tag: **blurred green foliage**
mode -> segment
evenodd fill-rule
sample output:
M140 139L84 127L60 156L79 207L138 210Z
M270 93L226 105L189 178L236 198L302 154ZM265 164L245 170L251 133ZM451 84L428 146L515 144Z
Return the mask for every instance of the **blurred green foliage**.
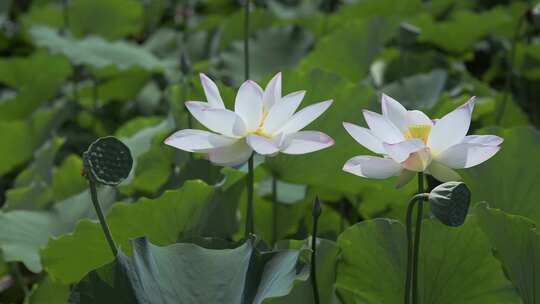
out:
M343 121L362 124L361 109L380 110L378 98L383 91L411 109L418 109L439 118L474 95L478 97L470 134L500 134L505 140L500 152L485 164L460 172L473 193L473 203L487 202L473 209L464 226L452 229L426 217L420 271L420 303L535 303L539 297L534 265L540 265L538 235L534 228L540 221L538 198L540 139L540 31L537 12L530 1L464 0L253 0L249 32L251 77L263 85L275 72L283 71L283 93L308 90L303 106L333 98L334 105L308 128L324 131L337 141L332 148L302 156L279 156L258 160L255 175L255 240L242 243L246 206L245 168L217 168L201 157L164 146L161 141L175 130L200 126L190 119L182 104L186 100L205 100L197 73L204 73L215 79L227 106L232 107L235 89L243 82L243 46L244 22L241 0L8 0L0 2L0 235L0 282L1 303L68 303L110 303L126 294L137 302L152 299L157 303L174 303L174 292L190 298L185 303L219 303L218 298L255 303L314 303L306 270L312 221L310 205L317 194L323 201L317 262L322 303L399 303L403 297L405 232L402 224L408 199L415 189L414 184L394 190L395 180L376 181L358 178L340 170L348 157L370 153L355 143L341 125ZM96 220L91 204L80 156L97 137L115 134L131 149L135 162L131 175L118 189L100 188L100 197L115 240L126 255L114 262ZM20 267L30 294L24 295L11 270L13 265ZM278 179L277 208L272 208L271 179ZM83 297L92 293L90 285L108 289L96 299ZM118 278L127 285L111 289L111 282ZM168 293L155 301L158 286ZM235 282L215 273L238 275ZM278 229L273 236L273 211Z

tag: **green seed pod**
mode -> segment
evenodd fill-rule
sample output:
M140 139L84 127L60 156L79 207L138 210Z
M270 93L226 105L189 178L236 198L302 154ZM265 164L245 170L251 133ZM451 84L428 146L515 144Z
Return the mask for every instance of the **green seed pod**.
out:
M133 160L129 148L123 143L115 137L111 136L100 138L91 144L86 152L83 153L83 158L86 176L96 182L104 185L115 186L121 183L126 178L127 178L132 168Z
M468 187L463 182L448 182L435 187L428 197L429 200L431 213L440 221L447 226L457 227L463 224L467 215L470 203L471 193Z

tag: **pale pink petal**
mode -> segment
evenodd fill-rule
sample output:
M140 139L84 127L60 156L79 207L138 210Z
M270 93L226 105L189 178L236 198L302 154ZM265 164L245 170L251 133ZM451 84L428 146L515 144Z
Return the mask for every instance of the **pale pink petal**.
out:
M247 143L253 150L262 155L274 155L278 153L280 149L279 148L278 144L270 139L261 136L255 135L252 134L247 137Z
M410 155L408 159L400 163L402 167L408 170L417 172L421 172L425 171L432 161L432 156L428 147L415 152Z
M372 132L368 129L346 122L342 124L349 134L360 144L375 153L383 154L386 153L384 148L380 139L374 136Z
M280 133L289 134L297 132L302 129L308 125L316 119L329 108L333 100L327 100L329 101L320 102L306 107L301 110L292 116L288 122L277 132Z
M284 139L281 152L287 154L292 154L296 155L309 153L321 150L331 146L334 144L334 140L330 137L324 133L316 131L302 131L295 133L288 136Z
M246 126L248 132L255 131L259 126L261 122L263 112L262 97L262 90L257 83L250 80L246 80L241 86L238 91L235 101L235 111L243 120Z
M501 137L493 135L468 135L470 136L465 136L464 140L460 143L464 143L479 144L484 145L497 146L502 144L504 140Z
M224 103L221 96L218 88L216 84L208 77L205 74L201 73L200 76L201 83L207 99L208 104L216 108L225 109Z
M284 97L278 102L273 105L270 110L266 118L265 122L263 126L263 132L267 134L273 134L277 131L284 126L284 125L292 116L299 106L301 102L305 95L306 91L298 91L289 94Z
M496 154L500 148L499 146L462 143L450 147L436 157L437 161L451 168L457 169L473 167L487 160Z
M406 108L397 101L389 96L382 93L381 102L382 110L382 114L389 120L399 129L404 133L407 129L406 115L407 111Z
M406 117L407 127L411 126L420 125L430 125L430 127L433 123L431 119L424 113L420 111L416 110L411 110L413 111L407 111Z
M441 182L457 181L462 180L460 176L457 172L450 168L436 161L433 161L427 169L426 172L427 173L433 176L433 177Z
M243 121L235 112L225 109L212 108L209 104L201 102L189 101L184 104L196 120L197 120L203 125L210 130L223 135L231 137L241 137L245 135L246 129Z
M201 130L189 129L185 129L176 132L167 138L164 143L170 146L189 152L207 152L213 149L229 145L235 142L237 139L224 136Z
M253 151L249 145L247 145L246 140L240 139L230 145L221 147L214 149L210 150L208 154L208 158L212 163L223 166L237 166L242 164L246 162L249 158L252 155Z
M404 137L401 131L389 120L385 117L377 113L366 110L364 110L363 114L367 124L368 124L369 128L374 135L382 141L391 144L400 142L404 140Z
M265 113L269 112L273 105L281 99L281 86L282 76L280 71L273 77L267 85L264 91L263 96L263 108Z
M348 160L345 164L343 168L344 171L363 177L378 179L383 179L398 175L402 169L400 165L391 159L387 158L383 158L370 156L357 156Z
M433 151L433 153L437 154L442 152L449 147L459 143L464 139L468 131L475 102L473 96L468 102L449 113L442 118L436 121L430 133L427 144Z
M418 151L426 148L426 147L422 140L418 139L410 139L397 143L393 144L383 143L383 146L387 155L391 157L396 162L400 163L408 159L411 154Z

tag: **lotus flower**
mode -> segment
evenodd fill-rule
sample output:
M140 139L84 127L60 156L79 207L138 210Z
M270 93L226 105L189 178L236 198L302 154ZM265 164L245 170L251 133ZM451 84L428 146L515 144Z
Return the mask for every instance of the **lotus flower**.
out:
M322 114L332 104L331 100L310 105L295 113L305 95L306 91L297 91L281 97L281 72L273 77L264 90L254 81L248 80L241 85L236 96L234 111L226 109L218 88L214 82L204 74L199 75L208 102L188 101L184 104L193 116L197 120L210 131L187 129L177 131L165 140L165 144L190 152L206 153L210 161L219 165L235 166L246 162L254 151L262 155L271 156L281 153L290 154L302 154L317 151L333 145L334 140L322 132L314 131L300 131Z
M503 139L493 135L467 135L475 102L474 97L458 108L437 120L432 120L423 112L416 110L408 110L395 100L388 96L383 94L381 100L383 115L366 110L362 111L369 129L345 122L343 124L348 133L360 144L375 153L382 154L382 157L368 156L357 156L347 161L343 168L344 171L363 177L378 179L383 179L399 175L398 188L411 180L417 172L424 172L443 182L460 180L460 175L453 169L459 169L472 167L486 161L498 152Z

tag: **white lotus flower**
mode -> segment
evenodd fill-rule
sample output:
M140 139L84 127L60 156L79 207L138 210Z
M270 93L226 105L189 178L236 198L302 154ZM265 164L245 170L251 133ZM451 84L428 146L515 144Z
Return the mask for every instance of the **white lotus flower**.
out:
M277 73L271 80L264 91L257 83L249 80L243 83L239 89L235 101L235 107L234 111L226 109L216 84L204 74L199 75L208 102L190 101L184 103L194 118L211 131L188 129L178 131L165 140L165 144L190 152L207 153L209 160L216 164L221 165L235 166L246 162L254 151L262 155L272 156L280 152L288 154L302 154L317 151L328 147L334 144L334 140L322 132L314 131L300 131L322 114L332 104L331 100L310 105L295 113L305 95L305 91L294 92L283 97L281 95L281 73Z
M399 175L398 188L411 180L417 172L426 172L442 182L460 180L460 175L452 169L468 168L479 164L489 159L499 151L503 139L493 135L476 135L466 136L470 125L471 117L475 102L474 97L458 108L437 120L432 120L423 112L415 110L410 111L404 108L400 103L388 96L383 94L381 100L383 115L365 110L363 114L369 129L364 128L350 123L343 123L344 127L357 142L375 153L384 155L383 157L365 156L356 156L346 162L342 170L363 177L381 179Z

